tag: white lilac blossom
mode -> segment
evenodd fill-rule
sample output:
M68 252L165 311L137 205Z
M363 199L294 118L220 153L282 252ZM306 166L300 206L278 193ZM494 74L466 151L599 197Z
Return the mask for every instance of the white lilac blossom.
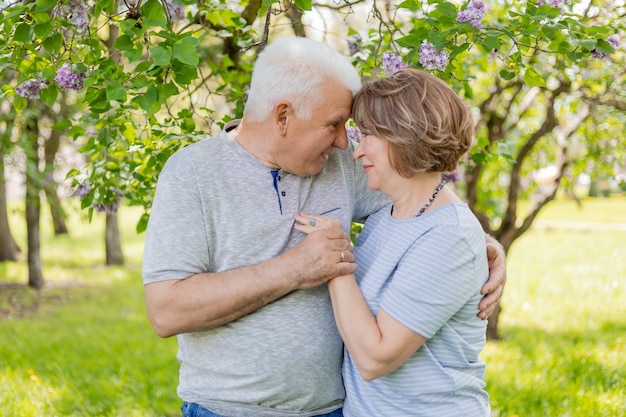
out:
M41 79L30 79L25 81L21 84L15 88L15 92L22 97L29 99L38 99L39 97L40 90L46 88L47 84L45 80Z
M383 71L388 75L391 75L400 70L408 68L408 64L403 62L402 58L391 52L387 51L383 53L382 58Z
M563 10L565 7L565 1L563 0L537 0L537 6L547 5L551 7L556 8Z
M69 2L57 5L53 11L53 15L60 18L64 18L68 20L68 22L82 30L86 30L88 27L88 7L85 1L79 0L70 0Z
M457 21L462 22L466 22L470 23L473 28L479 29L483 27L482 23L485 13L486 9L484 3L481 1L472 1L465 10L460 11L457 15Z
M360 142L361 137L361 133L359 129L354 127L348 127L347 129L346 127L346 132L348 139L349 139L356 142Z
M419 60L422 66L429 70L437 69L441 71L445 70L449 62L449 54L446 50L437 51L433 44L428 42L424 42L420 47L419 56Z
M61 88L79 90L83 88L84 81L86 77L86 73L77 73L72 71L69 64L65 63L57 72L55 77L55 81Z

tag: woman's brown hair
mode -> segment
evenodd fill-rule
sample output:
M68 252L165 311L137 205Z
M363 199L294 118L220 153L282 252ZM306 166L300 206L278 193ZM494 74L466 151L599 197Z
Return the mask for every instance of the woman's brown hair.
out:
M442 80L427 72L414 69L405 69L386 77L366 82L355 97L352 110L353 119L363 135L371 134L389 142L389 156L391 167L404 177L410 177L422 172L447 172L455 170L459 160L471 146L474 131L471 113L468 107L455 91Z

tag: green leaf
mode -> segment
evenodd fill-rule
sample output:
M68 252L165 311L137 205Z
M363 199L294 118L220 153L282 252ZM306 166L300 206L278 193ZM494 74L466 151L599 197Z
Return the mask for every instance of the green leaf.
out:
M419 48L419 47L424 39L425 38L421 36L416 34L410 34L406 36L401 38L400 38L396 41L398 45L408 48Z
M121 34L116 40L113 45L113 48L122 51L126 51L135 49L135 46L132 39L129 35L125 34Z
M40 98L44 104L45 104L49 107L52 107L56 101L58 94L59 90L56 84L52 84L44 89L40 90Z
M615 51L612 45L605 40L603 39L599 39L598 38L596 48L601 52L609 54L613 54Z
M59 121L52 126L52 129L61 131L73 125L71 121L67 119L64 119Z
M144 232L147 228L149 217L148 213L143 213L136 226L136 233L140 233Z
M174 78L177 83L183 86L189 85L191 82L197 78L197 67L195 66L183 65L179 65L174 68Z
M528 67L530 68L527 68L524 74L524 82L528 85L530 86L545 87L546 83L545 79L532 68Z
M178 94L179 90L178 89L172 82L164 84L160 84L157 86L158 96L158 101L161 103L165 103L165 102L168 98L177 94Z
M196 67L199 63L199 57L196 48L198 41L196 38L191 37L187 37L182 39L173 45L172 57L177 60L184 64L186 64Z
M17 42L30 43L32 39L31 38L31 25L24 23L22 23L17 26L13 35L13 40Z
M156 88L152 86L149 86L144 94L139 95L133 99L143 110L150 114L153 114L160 109L160 103L158 103L158 93Z
M53 25L49 22L46 22L35 25L33 28L34 33L40 38L45 38L51 35L54 30L54 29Z
M397 7L407 9L412 11L416 11L420 10L421 6L421 2L417 2L414 0L407 0L400 2Z
M455 5L451 3L447 2L443 2L436 6L437 10L444 15L455 18L457 14L457 9Z
M124 102L126 99L126 90L120 83L115 80L110 80L106 88L106 96L107 100L114 101Z
M597 41L596 39L584 39L579 42L579 43L582 47L584 49L587 51L591 51L592 50L596 47Z
M165 67L169 66L172 58L172 51L169 49L159 45L158 45L151 48L150 51L154 64L158 66Z
M18 95L16 95L13 100L13 106L18 113L25 109L28 103L28 101L24 98Z
M313 10L312 9L312 0L295 0L295 5L302 10L307 11Z
M512 80L516 76L515 72L510 71L502 69L499 73L500 78L501 78L508 81L508 80Z
M152 27L160 27L167 28L167 20L165 16L163 6L156 0L149 0L141 6L141 10L142 22L146 25Z
M61 48L62 44L62 35L59 33L55 33L43 40L43 46L46 51L50 53L58 52Z
M56 6L58 1L54 0L36 0L37 11L46 11L50 10Z

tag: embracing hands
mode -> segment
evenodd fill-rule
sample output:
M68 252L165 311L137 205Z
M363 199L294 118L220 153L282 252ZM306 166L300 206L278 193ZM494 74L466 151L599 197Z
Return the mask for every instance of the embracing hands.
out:
M340 221L327 216L310 215L305 213L299 213L294 216L295 222L294 228L307 235L304 240L287 252L298 261L292 264L297 270L301 281L298 288L310 288L321 284L337 276L351 274L357 269L352 245L349 236L343 232Z

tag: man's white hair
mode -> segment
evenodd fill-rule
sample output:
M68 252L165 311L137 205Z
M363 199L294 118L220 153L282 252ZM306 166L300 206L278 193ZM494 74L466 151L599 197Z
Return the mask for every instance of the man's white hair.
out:
M284 37L278 39L267 46L257 59L252 76L251 86L245 108L244 115L249 121L261 121L267 118L278 101L283 100L290 102L294 108L298 119L307 120L311 117L312 108L322 100L321 86L329 77L337 80L355 95L361 87L360 77L346 56L341 54L326 44L303 37Z

